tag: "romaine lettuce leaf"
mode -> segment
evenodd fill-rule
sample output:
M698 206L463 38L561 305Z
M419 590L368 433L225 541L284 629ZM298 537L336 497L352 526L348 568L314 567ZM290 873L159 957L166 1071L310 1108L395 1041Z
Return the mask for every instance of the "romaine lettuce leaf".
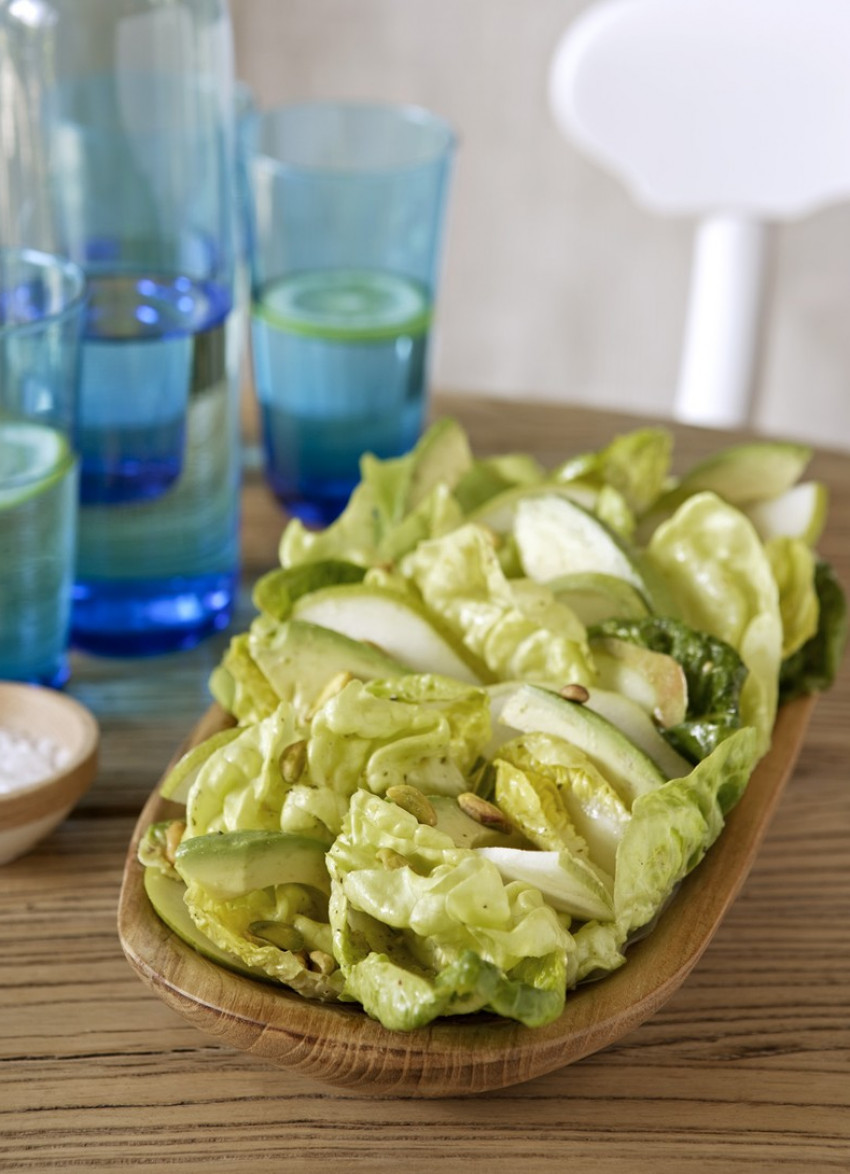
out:
M588 633L591 638L612 636L670 656L681 665L687 684L687 705L685 720L663 729L662 733L678 751L694 763L702 759L726 736L741 725L740 695L748 671L738 652L726 641L697 630L680 620L665 616L652 616L638 619L612 619L593 626Z
M269 716L276 710L281 700L251 654L251 632L243 632L232 638L221 660L210 676L209 685L213 698L243 726L260 721Z
M499 747L493 763L496 801L517 829L541 849L566 848L588 857L613 877L617 849L629 820L629 811L616 791L584 753L564 739L543 733L535 733L521 736Z
M842 661L847 641L847 606L845 593L832 567L822 559L815 564L814 584L818 599L818 627L814 635L799 649L782 662L780 677L780 696L784 703L798 696L828 689L834 681Z

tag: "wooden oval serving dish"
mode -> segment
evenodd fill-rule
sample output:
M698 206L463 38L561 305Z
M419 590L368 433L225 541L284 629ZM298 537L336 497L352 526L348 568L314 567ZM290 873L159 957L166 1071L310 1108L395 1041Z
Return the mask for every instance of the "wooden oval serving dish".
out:
M771 749L755 770L744 796L729 817L723 832L700 865L685 879L650 934L630 948L626 965L612 974L568 993L565 1010L557 1021L537 1030L485 1015L445 1019L409 1033L390 1032L355 1006L316 1004L274 985L245 978L208 961L171 932L154 913L143 888L143 870L136 858L137 841L150 822L172 816L179 810L154 792L142 812L128 854L119 905L118 926L123 950L138 975L161 999L199 1029L225 1043L311 1077L363 1093L423 1097L468 1095L518 1084L570 1064L613 1043L650 1017L680 986L699 959L744 882L800 750L815 698L803 698L790 703L779 713ZM230 722L222 710L212 707L197 726L181 753Z

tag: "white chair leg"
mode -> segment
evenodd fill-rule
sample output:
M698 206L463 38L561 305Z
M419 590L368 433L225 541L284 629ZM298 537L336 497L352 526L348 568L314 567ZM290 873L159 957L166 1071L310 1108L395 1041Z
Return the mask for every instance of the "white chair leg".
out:
M697 230L680 377L673 414L679 421L712 427L739 427L748 424L752 409L758 360L768 233L764 223L743 217L719 216L702 221Z

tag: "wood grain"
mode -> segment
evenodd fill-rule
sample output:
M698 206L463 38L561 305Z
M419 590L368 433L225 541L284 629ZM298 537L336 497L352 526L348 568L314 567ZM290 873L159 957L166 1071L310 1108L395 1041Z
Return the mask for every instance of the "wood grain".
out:
M468 1098L401 1098L330 1086L201 1033L150 991L127 963L116 933L116 911L129 840L152 786L210 699L205 680L228 636L227 632L192 651L136 663L75 655L69 691L94 709L101 726L101 763L95 784L60 828L29 856L0 870L0 1170L51 1174L55 1171L263 1171L440 1174L558 1174L571 1169L612 1174L846 1174L850 1164L850 833L850 666L845 664L833 689L818 700L805 741L748 879L688 978L648 1020L606 1048L526 1083ZM435 410L457 415L468 427L479 452L529 448L543 459L594 447L641 421L630 417L518 399L512 402L461 397L438 400ZM235 629L249 617L251 581L273 564L283 519L263 485L249 474L244 494L244 590ZM850 457L819 450L810 469L830 487L830 520L819 548L850 585ZM728 440L712 432L675 427L678 468Z

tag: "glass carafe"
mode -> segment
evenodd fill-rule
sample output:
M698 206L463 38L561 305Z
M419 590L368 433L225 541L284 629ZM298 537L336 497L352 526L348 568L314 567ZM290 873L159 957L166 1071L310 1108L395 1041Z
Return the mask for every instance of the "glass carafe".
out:
M88 285L77 440L81 457L79 537L72 628L73 642L92 651L127 655L151 653L187 646L228 621L236 589L238 562L238 387L239 325L234 311L235 235L234 91L231 24L225 0L0 0L0 102L25 103L26 119L18 119L17 141L0 143L0 240L62 252L84 268Z

